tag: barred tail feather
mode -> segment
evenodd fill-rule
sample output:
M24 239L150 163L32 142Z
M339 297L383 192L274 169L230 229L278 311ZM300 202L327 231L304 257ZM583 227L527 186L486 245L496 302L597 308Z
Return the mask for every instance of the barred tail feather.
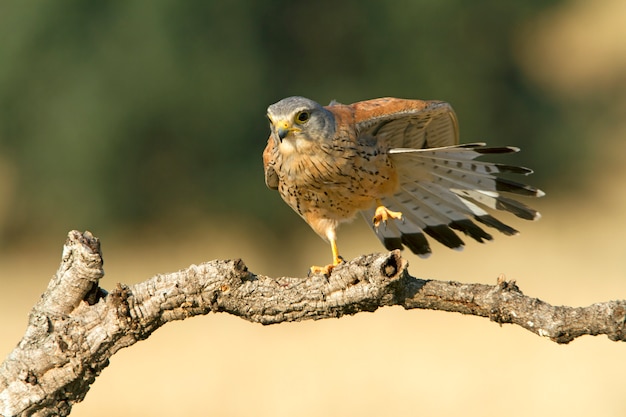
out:
M507 211L523 219L535 220L541 217L537 211L503 194L533 197L540 197L545 194L537 188L500 177L496 174L505 173L528 175L533 171L527 168L504 164L476 161L477 157L486 154L499 154L517 152L519 148L509 147L485 147L482 142L441 148L417 149L392 149L389 153L399 173L400 189L393 195L381 200L388 209L403 212L403 220L392 220L374 230L387 249L396 249L406 246L418 255L428 256L431 251L425 234L451 248L462 249L464 243L454 230L461 232L481 243L494 238L477 224L494 228L506 235L518 234L517 230L503 223L484 210L480 205L493 209ZM370 224L374 212L373 208L363 213Z

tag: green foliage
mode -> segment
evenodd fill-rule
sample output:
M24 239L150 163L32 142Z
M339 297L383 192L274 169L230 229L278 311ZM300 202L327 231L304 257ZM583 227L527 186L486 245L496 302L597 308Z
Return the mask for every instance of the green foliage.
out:
M519 145L524 148L523 161L546 175L554 176L554 158L566 137L569 144L579 141L557 105L530 85L513 60L513 37L520 24L549 6L545 1L508 2L447 0L443 1L331 1L307 2L238 0L233 2L164 0L87 2L83 1L4 1L0 15L0 150L15 166L17 182L3 230L5 236L37 230L60 232L72 228L118 227L158 220L174 221L191 207L198 213L235 212L268 220L288 213L276 194L264 189L261 156L268 133L264 108L283 97L298 94L324 102L334 99L345 103L381 96L442 99L451 102L459 114L463 141L487 140L491 144Z

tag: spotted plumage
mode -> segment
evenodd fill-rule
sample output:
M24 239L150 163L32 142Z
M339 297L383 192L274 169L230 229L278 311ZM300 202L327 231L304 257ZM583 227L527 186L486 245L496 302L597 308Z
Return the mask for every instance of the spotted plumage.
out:
M540 217L536 211L505 195L542 196L541 190L497 176L501 173L530 174L530 170L526 168L474 160L482 155L518 152L514 147L487 147L483 144L458 145L458 127L456 115L446 102L382 98L345 105L334 102L325 107L304 97L289 97L269 106L267 114L270 121L271 133L263 155L266 183L270 188L278 190L282 198L322 237L332 243L333 263L323 268L314 267L313 272L328 272L341 261L336 246L336 230L340 223L350 220L359 213L363 214L387 249L400 249L406 246L419 256L427 256L432 252L425 234L451 248L460 248L464 245L456 230L480 242L493 238L476 223L494 228L507 235L517 234L516 230L504 224L484 210L481 206L510 212L521 218L532 220Z

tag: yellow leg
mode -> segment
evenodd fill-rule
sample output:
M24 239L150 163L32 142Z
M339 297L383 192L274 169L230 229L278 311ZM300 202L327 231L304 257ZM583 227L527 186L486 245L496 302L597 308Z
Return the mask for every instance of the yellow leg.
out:
M325 266L311 266L310 270L310 274L322 274L327 276L331 276L330 275L334 267L343 262L343 258L339 255L336 241L336 238L332 237L328 240L330 240L331 247L333 259L333 263Z
M335 266L342 262L343 260L339 254L336 242L336 239L332 239L330 243L331 243L331 247L333 259L333 266Z
M402 220L402 213L389 210L383 204L381 200L377 199L376 201L377 207L375 211L375 214L372 220L374 226L377 228L379 227L381 223L386 223L390 219L395 219Z

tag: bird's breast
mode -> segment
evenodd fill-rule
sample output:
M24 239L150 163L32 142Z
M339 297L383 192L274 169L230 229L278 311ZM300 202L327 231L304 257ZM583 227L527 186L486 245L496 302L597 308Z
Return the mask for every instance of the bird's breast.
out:
M397 175L386 152L373 147L362 147L351 141L322 144L312 142L304 144L282 142L281 161L278 173L280 180L279 191L284 200L295 210L304 217L313 212L322 217L341 221L351 218L359 211L369 208L377 198L391 194L397 189Z

